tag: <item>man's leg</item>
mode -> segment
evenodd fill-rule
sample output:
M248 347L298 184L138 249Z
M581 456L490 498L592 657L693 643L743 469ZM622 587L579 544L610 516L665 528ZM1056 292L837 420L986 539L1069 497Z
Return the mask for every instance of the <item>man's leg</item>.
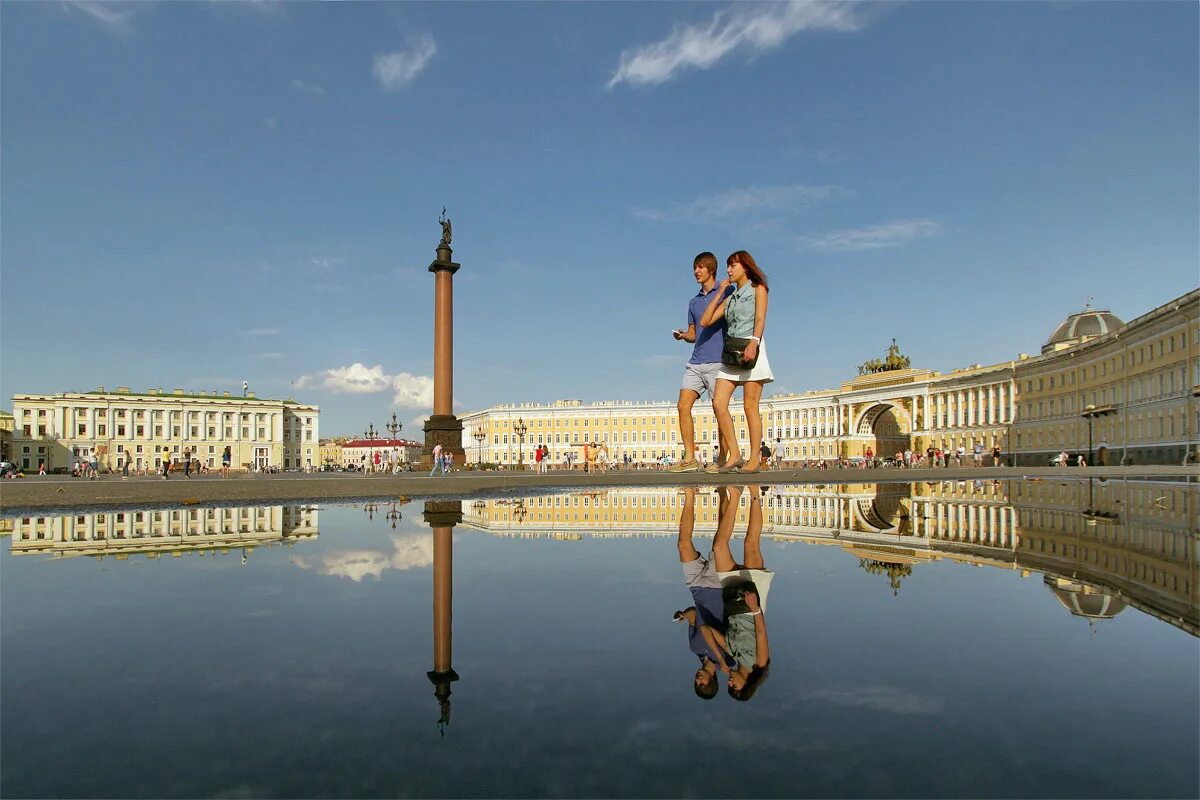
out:
M677 405L680 434L684 449L684 461L689 462L696 460L696 453L695 432L692 411L694 404L701 394L693 389L680 388Z
M696 490L692 486L684 490L685 495L681 510L677 546L681 563L690 563L700 557L700 553L695 548L692 540L695 520L695 504Z

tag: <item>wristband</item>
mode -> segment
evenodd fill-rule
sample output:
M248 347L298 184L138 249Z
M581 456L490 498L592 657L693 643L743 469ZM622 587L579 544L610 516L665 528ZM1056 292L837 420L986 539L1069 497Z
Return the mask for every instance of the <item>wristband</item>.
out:
M748 337L749 339L755 341L756 343L760 343L761 341L760 337L752 335Z

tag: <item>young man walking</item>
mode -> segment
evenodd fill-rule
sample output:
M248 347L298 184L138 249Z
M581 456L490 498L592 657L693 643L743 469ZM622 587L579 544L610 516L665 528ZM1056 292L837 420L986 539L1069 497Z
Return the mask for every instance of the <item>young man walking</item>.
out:
M688 308L688 328L672 331L674 339L694 343L692 354L686 366L677 404L680 431L684 452L683 460L669 468L670 473L695 472L701 468L696 456L695 427L691 412L694 404L705 391L712 400L718 373L722 368L721 360L724 343L724 321L705 327L700 325L700 320L719 288L716 278L717 260L711 252L702 252L693 261L693 275L700 288L698 294L691 299ZM727 443L720 441L718 456L706 471L715 472L718 465L725 461Z

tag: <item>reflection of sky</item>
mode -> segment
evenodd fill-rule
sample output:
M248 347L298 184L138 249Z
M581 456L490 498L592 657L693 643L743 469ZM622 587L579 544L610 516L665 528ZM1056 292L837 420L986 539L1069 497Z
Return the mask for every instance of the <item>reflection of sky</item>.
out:
M1035 575L942 562L917 565L894 597L885 576L864 573L855 557L835 548L763 541L767 565L778 573L771 591L772 675L751 703L696 699L689 682L695 663L670 613L688 603L672 538L564 541L505 539L459 530L455 542L454 716L443 740L436 733L437 705L424 672L432 667L430 533L407 517L396 531L354 508L322 508L318 539L256 551L243 566L239 554L125 562L1 557L3 795L488 796L928 796L1171 796L1195 793L1198 655L1195 638L1132 609L1091 629L1063 609Z

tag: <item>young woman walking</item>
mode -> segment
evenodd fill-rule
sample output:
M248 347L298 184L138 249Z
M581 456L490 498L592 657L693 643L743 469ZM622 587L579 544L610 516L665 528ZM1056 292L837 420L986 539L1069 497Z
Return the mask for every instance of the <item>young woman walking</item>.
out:
M724 318L727 324L726 348L733 339L748 340L741 352L741 361L754 366L735 367L724 363L717 377L713 406L721 435L728 444L728 459L717 471L751 473L759 471L761 464L759 450L752 442L762 441L762 424L759 405L764 384L774 380L767 356L766 344L763 338L766 322L769 291L765 275L748 252L740 250L727 257L727 277L705 311L701 324L707 327ZM743 404L748 429L749 459L742 457L728 405L737 386L743 387ZM724 288L734 285L736 289L724 300Z

